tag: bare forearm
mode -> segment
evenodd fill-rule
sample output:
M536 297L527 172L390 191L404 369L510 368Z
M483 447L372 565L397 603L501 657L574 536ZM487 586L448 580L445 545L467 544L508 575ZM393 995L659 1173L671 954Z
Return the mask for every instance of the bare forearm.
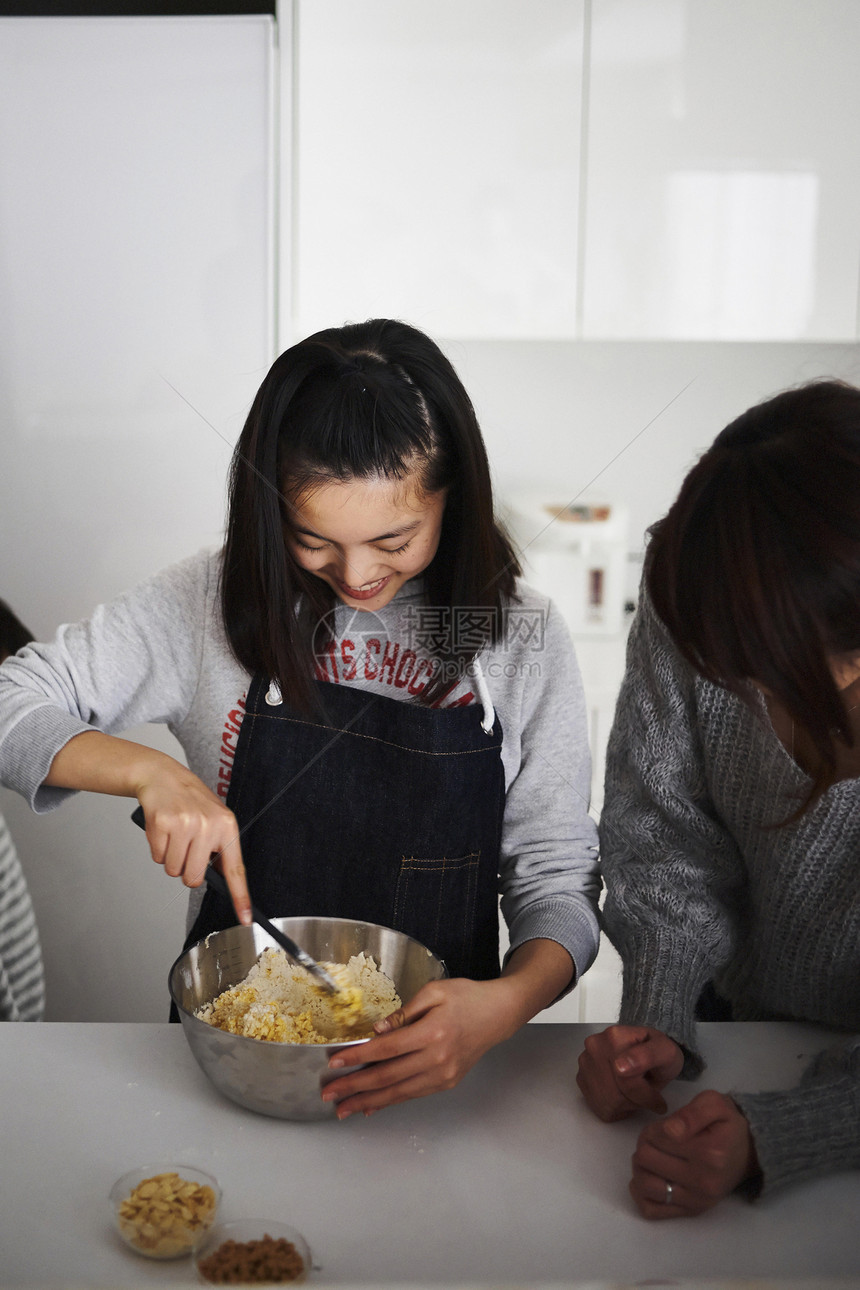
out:
M145 783L159 775L189 773L181 764L167 754L140 744L92 730L74 736L54 757L44 783L51 786L121 796L138 797Z
M534 939L521 944L511 955L498 982L504 993L509 1035L513 1034L522 1025L555 1000L571 983L575 975L575 967L568 951L557 942L549 939Z
M250 903L244 873L238 828L234 815L197 776L177 760L160 751L96 731L86 731L70 740L54 757L45 782L52 786L137 798L146 816L146 833L153 859L172 876L181 876L187 886L199 886L212 856L217 855L240 922L250 923Z

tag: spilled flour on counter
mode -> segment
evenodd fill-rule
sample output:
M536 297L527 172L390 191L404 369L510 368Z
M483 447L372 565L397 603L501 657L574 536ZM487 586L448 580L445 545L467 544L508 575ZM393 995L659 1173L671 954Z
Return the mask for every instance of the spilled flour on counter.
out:
M352 956L346 964L322 964L344 988L338 996L323 992L306 970L290 961L280 948L266 948L243 980L196 1011L194 1016L220 1029L243 1036L280 1043L325 1044L338 1040L363 1038L372 1032L373 1023L401 1006L401 1001L391 980L380 970L372 957L362 953Z

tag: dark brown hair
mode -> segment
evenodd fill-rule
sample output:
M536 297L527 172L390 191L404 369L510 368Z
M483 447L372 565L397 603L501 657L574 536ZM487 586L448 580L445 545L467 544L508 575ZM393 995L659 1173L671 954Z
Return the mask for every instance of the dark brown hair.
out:
M833 781L837 739L854 746L847 711L828 664L833 656L860 652L860 389L828 379L788 390L749 410L725 428L687 476L672 508L651 530L646 562L646 582L655 608L686 659L706 678L749 699L752 681L768 689L807 732L822 761L806 806Z
M504 600L512 595L519 568L511 546L494 519L492 489L486 451L472 404L451 363L427 336L402 322L381 319L322 331L288 349L274 363L258 391L234 453L230 474L229 511L221 589L222 613L229 642L238 660L250 671L276 680L286 701L306 711L313 705L313 649L321 623L328 622L337 598L324 581L300 567L290 553L285 534L293 500L322 482L379 477L402 479L417 470L425 494L447 489L440 544L426 576L428 604L454 611L459 605L488 610L487 642L499 638ZM476 648L462 649L452 637L436 651L442 666L420 698L426 704L436 701L474 656Z
M15 653L34 639L33 635L18 618L5 601L0 600L0 662L7 656Z

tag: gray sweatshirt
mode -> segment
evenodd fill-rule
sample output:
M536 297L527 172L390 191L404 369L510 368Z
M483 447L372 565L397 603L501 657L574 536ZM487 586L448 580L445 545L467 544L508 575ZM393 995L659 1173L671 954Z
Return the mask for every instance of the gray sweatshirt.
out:
M100 606L86 622L61 627L53 643L30 645L0 666L0 782L22 793L38 812L57 806L70 793L42 784L54 756L69 739L92 726L113 735L145 722L166 723L181 745L188 765L216 794L226 797L250 677L233 656L226 639L217 595L221 553L203 552L158 574L110 604ZM545 597L520 584L517 599L506 611L504 642L482 653L479 667L444 698L445 705L490 701L502 722L506 793L500 869L501 908L508 925L511 949L532 938L551 938L569 950L579 978L595 959L598 937L597 827L589 816L590 762L583 691L571 641L560 614ZM334 646L317 652L318 675L324 679L412 702L429 677L432 637L439 628L438 612L424 605L421 580L414 579L381 612L358 612L341 604L334 610ZM455 629L468 633L471 619L464 614ZM189 921L201 896L193 893Z
M605 926L624 963L621 1023L650 1025L670 1035L687 1050L686 1078L704 1067L696 1042L694 1009L703 986L712 979L738 1020L797 1020L848 1031L845 1042L818 1057L797 1088L784 1092L731 1093L750 1123L767 1189L819 1173L860 1166L860 835L860 779L837 782L797 823L772 828L794 811L811 783L773 732L763 700L754 691L752 705L702 678L683 660L643 592L629 640L627 666L608 749L605 803L600 828L603 875L606 883Z

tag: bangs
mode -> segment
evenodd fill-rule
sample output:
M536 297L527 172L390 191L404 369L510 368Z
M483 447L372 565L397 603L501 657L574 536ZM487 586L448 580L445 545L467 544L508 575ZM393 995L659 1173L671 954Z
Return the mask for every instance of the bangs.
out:
M792 594L794 588L767 545L756 541L755 526L740 522L737 527L699 536L685 545L678 557L677 576L670 581L655 577L655 607L686 657L701 674L715 683L736 691L754 682L773 687L781 684L799 665L808 667L819 653L814 647L802 661L798 652L809 639L818 644L815 624ZM729 571L743 567L745 576L743 582Z
M778 479L769 478L765 488L756 462L735 455L711 472L693 497L684 498L689 509L681 524L655 526L656 541L650 566L649 583L657 610L689 661L709 680L736 691L753 682L785 690L785 678L800 670L808 676L819 671L822 646L816 605L821 584L803 546L787 540L782 512L793 513L796 522L801 507L797 495L780 489Z
M322 482L381 476L397 481L419 472L423 489L429 493L445 486L444 452L427 404L409 378L369 358L361 365L314 373L304 381L289 405L279 432L278 475L292 496Z

